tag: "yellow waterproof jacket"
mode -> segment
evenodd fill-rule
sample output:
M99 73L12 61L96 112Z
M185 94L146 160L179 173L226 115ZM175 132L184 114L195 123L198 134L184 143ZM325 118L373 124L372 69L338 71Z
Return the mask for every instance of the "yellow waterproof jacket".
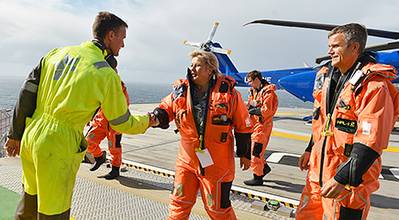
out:
M84 127L91 119L98 108L101 108L113 129L122 133L129 133L131 134L142 133L148 128L149 122L148 116L131 116L121 86L121 82L119 77L104 59L106 52L102 50L92 42L88 41L80 45L54 49L46 55L28 77L21 91L21 94L14 113L14 117L9 136L10 138L21 139L25 126L25 117L40 118L43 114L67 125L72 128L77 132L82 133ZM36 105L32 107L32 102Z
M113 129L123 133L142 133L148 128L149 122L148 116L131 116L121 86L119 77L104 59L106 52L92 42L87 42L77 46L71 46L53 50L43 57L39 65L30 73L23 86L14 111L13 121L8 137L17 140L21 140L21 148L20 153L23 171L22 181L24 186L24 191L30 195L38 195L38 212L48 215L54 215L62 213L70 208L74 183L77 171L86 149L83 136L83 128L93 116L97 109L101 108Z

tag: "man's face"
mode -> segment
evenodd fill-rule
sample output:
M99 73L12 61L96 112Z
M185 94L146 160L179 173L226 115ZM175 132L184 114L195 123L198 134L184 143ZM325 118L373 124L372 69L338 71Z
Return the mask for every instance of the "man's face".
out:
M118 56L119 54L120 49L124 47L124 40L126 37L126 27L122 26L114 31L111 31L108 33L109 45L107 45L111 52L114 56Z
M202 60L197 57L193 57L192 60L191 66L189 68L192 79L195 84L200 85L206 84L209 80L210 76L212 72L208 65L201 61Z
M256 89L259 89L261 85L261 81L257 78L251 79L252 78L248 78L247 83L252 87Z
M358 51L359 47L359 43L349 43L347 42L343 33L338 33L329 37L328 42L328 54L331 56L332 60L332 66L336 67L337 68L342 72L340 73L345 73L354 63L359 55Z

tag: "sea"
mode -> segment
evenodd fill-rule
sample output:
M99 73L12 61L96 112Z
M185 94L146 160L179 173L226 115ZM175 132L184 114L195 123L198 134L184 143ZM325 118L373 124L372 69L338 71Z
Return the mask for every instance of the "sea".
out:
M7 131L10 121L9 120L12 114L12 109L14 108L19 92L24 80L22 79L4 79L0 78L0 146L4 144L6 131ZM126 84L130 99L130 103L135 104L155 103L159 103L163 97L167 96L172 90L172 84L148 84L131 82ZM306 103L298 99L284 90L277 90L277 94L279 102L279 107L300 108L312 108L312 103ZM241 87L237 87L245 101L248 94L248 88ZM2 148L0 148L0 158L4 156L5 154Z
M172 82L169 84L149 84L133 82L129 82L125 84L127 85L130 101L133 104L159 103L163 97L167 96L172 90ZM13 109L18 96L19 92L24 80L22 79L0 79L0 109ZM279 102L279 107L300 108L312 108L312 103L302 101L297 98L289 93L283 90L277 90L277 94ZM237 87L245 101L248 94L248 87Z

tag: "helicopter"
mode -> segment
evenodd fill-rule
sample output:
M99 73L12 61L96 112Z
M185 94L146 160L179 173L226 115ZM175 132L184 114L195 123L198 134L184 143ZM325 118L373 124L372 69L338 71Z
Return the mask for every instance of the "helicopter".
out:
M317 71L331 58L328 56L315 59L317 65L313 67L308 67L261 71L263 78L277 86L277 89L283 89L301 100L305 102L313 102L313 96L312 96L314 81ZM229 57L231 50L222 48L219 42L211 42L220 23L215 22L207 39L204 43L194 43L187 40L183 42L186 45L196 47L204 50L213 52L216 56L219 62L219 70L226 75L233 77L239 87L247 87L246 78L247 72L239 72ZM373 36L387 38L397 40L385 44L368 47L364 50L372 54L378 63L389 64L393 66L397 69L399 68L399 50L394 50L395 49L399 49L399 32L386 31L375 29L368 29L368 36ZM245 26L255 24L263 24L293 27L307 28L331 31L336 25L290 21L276 20L270 20L264 19L262 20L256 20L243 25ZM392 82L398 87L399 85L399 78L397 78ZM385 50L393 50L388 52L380 52Z

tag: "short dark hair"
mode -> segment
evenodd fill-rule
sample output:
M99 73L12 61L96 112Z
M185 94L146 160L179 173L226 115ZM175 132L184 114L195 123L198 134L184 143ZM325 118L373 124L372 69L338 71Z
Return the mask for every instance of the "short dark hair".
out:
M106 11L101 11L103 12L99 12L94 21L92 28L93 37L99 40L103 40L106 34L110 31L115 31L122 26L128 28L128 27L127 23L120 18L115 15L111 13Z
M248 80L250 78L252 80L256 78L259 78L257 79L262 80L262 76L261 72L257 70L253 70L253 71L248 72L247 77Z
M360 46L359 51L361 54L364 50L367 42L367 35L368 35L366 27L360 24L356 23L350 23L344 25L338 26L333 29L329 32L328 37L329 38L333 35L340 33L344 34L347 43L351 43L358 42Z

